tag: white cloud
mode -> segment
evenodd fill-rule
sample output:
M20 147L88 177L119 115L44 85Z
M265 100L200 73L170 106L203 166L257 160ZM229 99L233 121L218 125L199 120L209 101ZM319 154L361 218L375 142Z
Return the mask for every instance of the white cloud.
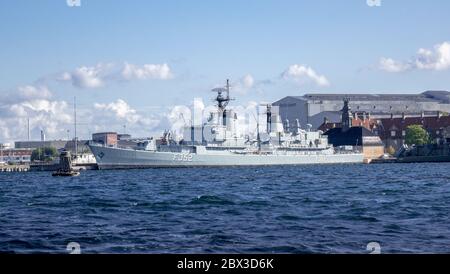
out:
M411 65L396 61L390 58L382 58L380 59L379 68L382 70L389 72L401 72L410 69Z
M166 122L167 120L166 126L168 126L171 131L178 139L182 137L184 131L184 127L190 125L192 122L192 111L190 107L181 105L178 105L178 106L171 107L173 108L165 115Z
M141 118L137 113L136 115L136 110L132 108L122 99L116 100L118 101L107 104L103 104L95 103L93 108L99 112L95 114L99 114L104 115L109 117L107 118L114 118L117 120L121 120L125 122L135 123Z
M47 99L51 97L52 95L47 86L39 86L27 85L25 86L21 86L17 88L17 95L24 99L31 99L36 98Z
M0 142L15 143L13 141L26 140L28 134L27 124L30 119L31 140L39 140L40 136L40 130L44 131L49 140L73 138L73 113L72 104L65 101L55 100L51 99L52 95L51 91L45 86L25 85L27 86L21 86L12 92L1 95L0 102ZM90 135L95 132L108 130L121 132L125 124L126 130L136 136L148 136L159 135L162 130L162 123L167 122L166 113L160 110L153 112L143 111L139 111L130 106L124 99L119 99L115 101L106 103L97 103L85 108L78 109L78 138L90 138ZM170 130L170 122L165 127L168 125Z
M450 42L444 42L444 43L436 45L433 50L420 49L418 52L418 56L415 63L416 63L417 68L422 69L440 70L444 70L450 68Z
M321 86L329 86L330 84L327 78L323 75L318 74L315 70L310 67L304 65L294 64L290 66L285 70L282 75L284 79L293 79L300 82L313 81L316 85Z
M49 136L58 137L65 136L66 129L72 122L72 118L71 113L68 109L68 104L64 101L55 101L44 99L30 99L28 100L22 100L18 102L7 104L0 106L0 113L2 117L0 125L0 140L12 142L19 140L26 140L28 134L27 131L27 120L30 119L30 132L36 136L41 129Z
M241 82L244 88L249 89L253 87L254 83L254 77L253 79L252 75L248 74L244 76L241 80Z
M73 137L73 112L71 103L65 101L53 100L45 98L36 98L43 94L30 86L25 88L20 87L21 93L14 92L10 94L10 101L0 100L0 142L15 143L13 141L26 140L28 135L27 124L30 119L30 130L32 140L39 140L40 129L44 131L48 139L65 139ZM121 98L116 101L102 104L98 103L86 108L78 109L78 134L79 138L89 138L93 132L109 130L114 131L121 131L126 124L127 131L140 136L150 136L153 130L159 130L159 126L164 116L158 112L154 113L140 112L133 108ZM49 90L44 88L44 96L48 96ZM27 99L22 95L26 95Z
M50 99L52 96L52 94L46 85L24 85L24 86L20 86L13 90L9 92L0 93L0 107L17 103L28 100L37 99Z
M148 137L152 136L159 137L164 130L171 130L178 138L182 135L184 126L193 123L200 124L208 119L210 111L216 111L217 107L212 105L205 106L203 100L197 98L187 106L175 106L171 109L161 107L157 110L152 111L136 109L122 99L104 103L94 103L86 108L78 109L78 137L82 139L90 138L92 133L103 131L112 131L123 132L125 125L127 133L131 133L135 137ZM62 139L73 138L73 112L71 103L46 99L33 98L29 99L22 99L16 102L0 105L0 142L12 142L27 139L27 119L30 118L32 140L38 140L40 129L44 130L48 139ZM256 102L251 102L246 106L239 106L231 105L228 109L235 109L238 114L238 121L237 128L240 133L252 135L256 127Z
M431 50L422 48L418 50L416 55L407 61L397 61L390 58L381 58L379 64L379 69L389 72L400 72L417 69L420 70L431 70L438 71L445 70L450 68L450 42L445 42L435 45Z
M172 78L172 73L170 67L166 64L145 64L142 66L137 66L129 63L125 63L121 73L122 77L126 80L137 79L141 80L150 79L157 79L166 80Z
M151 136L154 131L160 131L159 125L162 123L164 116L161 112L157 112L151 113L137 110L130 106L127 102L122 99L117 99L116 101L104 104L99 103L95 103L84 119L90 123L92 131L120 131L125 130L129 133L131 133L136 137L140 137Z
M142 66L126 63L122 66L118 67L113 64L104 64L100 63L95 66L82 66L71 72L63 72L57 80L71 82L73 86L84 89L85 88L100 88L111 82L124 80L129 81L137 79L138 80L154 79L167 80L174 77L170 68L167 64L145 64Z
M66 72L61 75L60 80L66 81L70 81L75 87L82 88L98 88L104 86L104 79L111 65L96 64L98 65L92 67L84 66L77 68L72 72Z
M235 93L243 95L247 94L251 89L255 87L255 81L252 75L250 74L246 74L246 75L242 77L238 80L232 83L231 84L232 92ZM216 85L219 86L221 85Z

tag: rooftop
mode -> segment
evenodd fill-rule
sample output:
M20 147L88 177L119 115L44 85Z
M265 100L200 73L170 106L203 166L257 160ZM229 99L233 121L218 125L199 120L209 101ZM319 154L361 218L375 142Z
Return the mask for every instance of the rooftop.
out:
M355 94L345 93L337 94L333 94L309 93L302 96L290 96L290 97L303 100L307 99L310 100L320 100L341 101L345 98L347 98L351 101L405 101L405 100L421 102L435 102L437 101L445 103L450 103L450 91L427 91L419 94Z
M433 116L435 117L429 116L431 117L416 117L394 118L390 118L378 119L385 130L389 130L393 129L402 130L406 129L409 125L423 125L427 129L431 129L435 130L446 127L450 126L450 116Z

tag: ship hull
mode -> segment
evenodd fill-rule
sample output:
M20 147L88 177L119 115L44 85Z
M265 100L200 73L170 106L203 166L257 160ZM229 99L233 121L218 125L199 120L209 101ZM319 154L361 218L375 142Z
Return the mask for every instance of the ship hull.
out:
M137 150L98 146L91 146L91 149L96 159L99 169L131 169L146 168L169 167L209 167L232 166L262 166L285 165L324 164L351 163L363 163L363 154L358 153L336 154L298 155L253 154L199 154L193 153L187 154L183 153L165 152Z

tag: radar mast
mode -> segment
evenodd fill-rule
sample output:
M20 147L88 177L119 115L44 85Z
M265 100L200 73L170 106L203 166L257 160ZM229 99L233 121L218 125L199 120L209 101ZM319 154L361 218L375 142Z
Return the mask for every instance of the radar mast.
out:
M229 79L227 79L226 84L226 86L222 88L216 88L212 89L213 92L217 92L217 96L215 99L216 102L217 100L218 109L219 107L220 112L224 112L227 105L228 105L229 101L234 100L229 97L230 89Z

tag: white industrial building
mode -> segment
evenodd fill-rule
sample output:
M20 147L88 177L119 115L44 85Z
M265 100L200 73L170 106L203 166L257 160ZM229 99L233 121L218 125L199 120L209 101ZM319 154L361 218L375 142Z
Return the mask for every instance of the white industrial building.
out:
M272 104L279 107L279 112L283 120L294 121L298 118L303 128L307 124L311 124L315 130L324 122L325 119L331 122L340 122L342 105L345 98L349 99L352 110L361 113L365 113L375 118L391 117L391 114L397 115L406 114L410 116L418 116L423 115L427 116L436 115L436 112L450 113L450 92L446 91L428 91L418 94L306 94L302 96L288 96Z

